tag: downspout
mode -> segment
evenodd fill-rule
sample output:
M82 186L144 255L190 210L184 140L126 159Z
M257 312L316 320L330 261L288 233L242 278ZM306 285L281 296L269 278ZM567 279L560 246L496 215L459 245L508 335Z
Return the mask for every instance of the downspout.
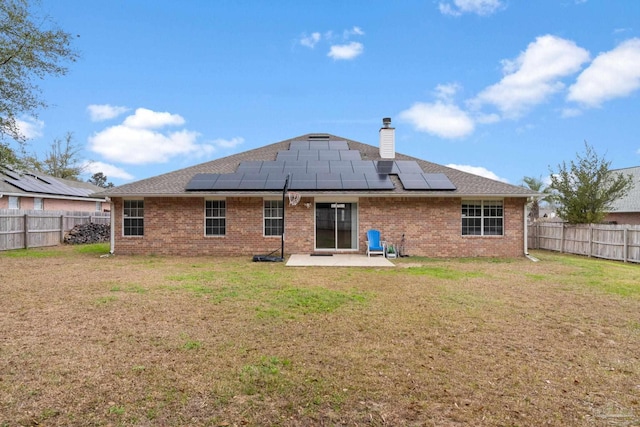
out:
M524 229L524 245L523 243L524 249L523 247L525 257L529 259L534 262L538 262L539 260L528 253L528 226L527 222L528 216L528 203L525 203L523 211L524 211L523 225Z
M110 205L110 249L109 253L113 256L115 249L115 206L113 200L109 199Z

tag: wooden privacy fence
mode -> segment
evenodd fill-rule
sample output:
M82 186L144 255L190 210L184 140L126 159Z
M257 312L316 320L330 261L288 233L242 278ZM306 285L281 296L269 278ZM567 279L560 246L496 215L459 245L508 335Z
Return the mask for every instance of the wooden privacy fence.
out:
M528 225L528 249L544 249L626 262L640 262L640 225L632 225L590 224L572 225L561 223L549 223L541 222Z
M65 233L77 225L89 223L110 224L110 214L106 212L80 212L58 211L14 210L0 209L0 250L8 250L35 247L54 246L59 244L63 241Z

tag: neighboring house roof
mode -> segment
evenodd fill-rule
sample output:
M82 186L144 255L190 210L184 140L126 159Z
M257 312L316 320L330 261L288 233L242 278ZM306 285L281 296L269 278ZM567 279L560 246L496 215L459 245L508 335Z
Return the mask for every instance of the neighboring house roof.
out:
M350 150L359 150L361 160L388 160L380 158L379 147L361 143L337 136L325 134L309 134L276 143L172 172L105 190L97 195L114 197L157 196L202 196L203 192L187 191L187 186L196 174L230 174L236 172L241 162L260 161L276 161L279 152L289 150L291 142L312 140L321 136L333 141L346 141ZM411 160L416 162L426 174L444 174L456 188L451 191L416 190L406 190L396 175L388 176L393 184L393 189L377 190L310 190L301 192L315 194L341 194L389 196L470 197L532 197L540 194L529 189L482 177L402 154L396 153L395 160ZM274 194L275 191L235 190L233 191L207 191L203 194L253 194L258 195Z
M640 166L634 167L612 170L612 172L616 172L625 175L631 175L634 186L625 197L617 200L612 204L612 212L640 212Z
M104 197L95 197L95 193L102 190L102 188L90 183L86 182L57 178L45 174L23 171L19 171L6 167L0 166L0 194L15 196L32 197L55 198L62 198L74 200L104 200Z

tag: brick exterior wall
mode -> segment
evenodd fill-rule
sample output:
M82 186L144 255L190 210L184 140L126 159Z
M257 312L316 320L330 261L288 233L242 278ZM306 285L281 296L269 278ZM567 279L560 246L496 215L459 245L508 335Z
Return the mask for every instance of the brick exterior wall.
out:
M57 199L48 198L44 197L44 211L67 211L90 212L96 212L96 202L92 201ZM19 196L20 209L27 210L34 210L34 197ZM0 209L7 209L9 196L0 197ZM101 203L101 211L108 211L110 204L105 202Z
M630 212L626 213L611 213L606 216L603 222L611 222L619 224L636 225L640 225L640 213L635 213Z
M523 255L524 240L523 220L525 199L511 198L504 199L504 236L461 236L461 198L438 198L360 198L358 202L358 252L364 254L366 250L366 230L373 228L380 230L383 239L398 245L403 234L405 234L406 253L415 256L440 257L517 257ZM144 236L123 237L123 199L114 197L114 220L115 250L117 254L233 255L266 254L280 248L280 237L263 237L263 198L231 197L226 198L226 235L218 237L204 236L204 198L187 198L145 198L144 209ZM298 206L290 207L286 201L285 228L285 254L314 252L314 217L313 198L302 198ZM305 203L311 203L311 208L305 208Z

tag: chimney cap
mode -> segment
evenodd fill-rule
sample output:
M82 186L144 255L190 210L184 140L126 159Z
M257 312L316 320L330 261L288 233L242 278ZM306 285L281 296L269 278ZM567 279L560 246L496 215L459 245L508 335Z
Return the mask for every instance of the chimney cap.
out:
M385 128L389 127L391 123L391 118L387 117L382 119L383 125Z

